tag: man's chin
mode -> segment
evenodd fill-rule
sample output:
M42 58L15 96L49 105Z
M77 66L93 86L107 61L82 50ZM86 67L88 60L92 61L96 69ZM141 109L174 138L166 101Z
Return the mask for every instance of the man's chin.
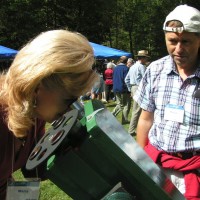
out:
M184 68L184 65L185 67L187 63L185 59L174 59L174 61L178 67Z

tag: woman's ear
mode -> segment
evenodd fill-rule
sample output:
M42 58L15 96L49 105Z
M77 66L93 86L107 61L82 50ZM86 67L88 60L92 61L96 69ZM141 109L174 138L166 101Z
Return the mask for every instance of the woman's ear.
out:
M38 97L40 88L40 83L35 89L33 95L33 107L36 108L37 106Z
M34 91L34 95L37 95L40 89L41 85L40 83L35 89Z

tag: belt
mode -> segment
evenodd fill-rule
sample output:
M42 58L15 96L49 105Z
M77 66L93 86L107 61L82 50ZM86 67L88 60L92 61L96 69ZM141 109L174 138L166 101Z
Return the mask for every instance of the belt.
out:
M131 84L131 86L137 86L139 85L134 84Z
M173 156L178 157L184 160L189 159L196 155L200 155L200 151L195 151L193 152L184 152L170 153L169 154Z

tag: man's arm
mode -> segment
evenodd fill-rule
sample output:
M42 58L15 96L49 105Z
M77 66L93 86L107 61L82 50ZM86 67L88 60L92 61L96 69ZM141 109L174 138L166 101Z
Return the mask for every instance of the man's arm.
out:
M125 80L124 80L129 92L131 92L130 78L130 73L128 72L125 78ZM130 70L129 69L129 71L130 71Z
M136 139L139 145L143 148L147 145L148 141L148 134L151 127L153 123L153 118L154 114L153 112L149 112L144 110L142 110L138 123L137 128L137 137Z

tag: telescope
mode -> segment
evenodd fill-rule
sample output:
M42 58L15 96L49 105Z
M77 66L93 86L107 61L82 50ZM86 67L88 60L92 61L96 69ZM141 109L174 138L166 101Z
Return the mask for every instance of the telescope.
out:
M83 106L76 102L73 105L73 109L65 114L57 120L53 122L51 127L36 145L29 157L25 167L30 171L44 162L47 162L45 173L46 177L50 180L74 200L152 200L184 200L185 198L167 177L159 166L153 162L143 149L139 146L133 137L129 134L112 114L104 105L103 103L97 100L89 100Z

